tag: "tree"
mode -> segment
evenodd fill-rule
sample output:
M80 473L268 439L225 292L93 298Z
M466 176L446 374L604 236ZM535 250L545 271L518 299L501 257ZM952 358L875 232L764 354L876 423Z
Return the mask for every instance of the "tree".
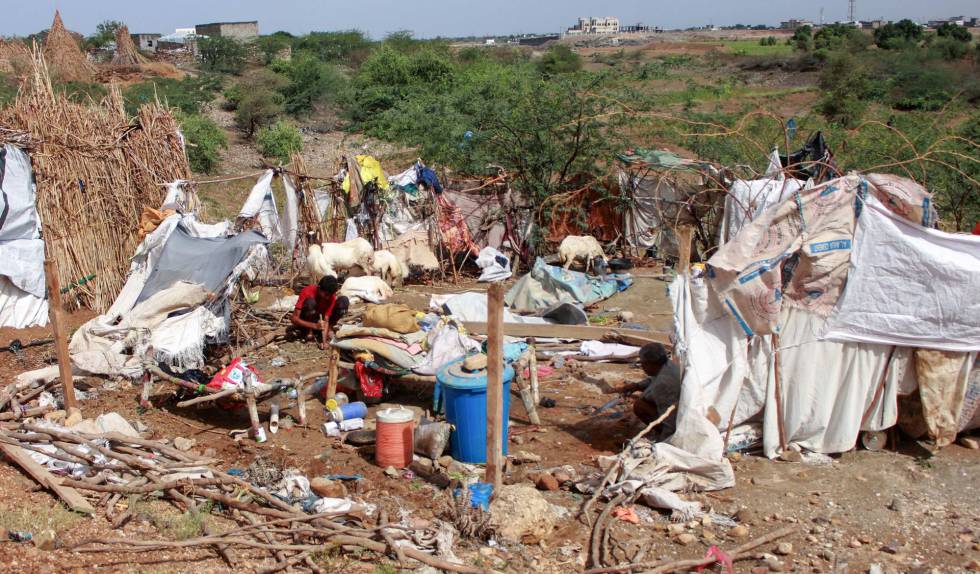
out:
M823 27L814 34L813 38L814 48L818 50L835 50L847 48L853 50L863 50L871 43L871 39L859 29L849 25L843 24L833 24Z
M864 97L869 90L869 76L849 53L834 53L821 74L818 84L824 95L818 102L817 109L827 120L845 127L851 127L859 122L867 107Z
M291 124L280 120L271 126L260 129L257 134L256 141L258 149L263 156L270 159L276 159L284 163L288 162L293 154L302 151L302 137L297 128Z
M233 96L235 107L235 123L244 132L247 137L251 138L257 130L272 123L284 112L284 99L279 90L287 84L286 80L274 72L266 69L260 69L246 75L243 79L239 81L229 95Z
M124 23L116 20L106 20L96 25L96 33L88 38L88 44L92 47L97 49L105 47L109 43L115 42L115 35L118 29L124 26Z
M899 49L911 46L914 47L923 39L923 31L921 26L912 21L907 19L903 19L896 23L889 23L879 28L874 31L874 41L877 46L884 49Z
M272 68L284 79L277 88L282 95L285 112L295 115L311 111L316 103L327 100L335 96L341 89L343 79L333 66L320 60L311 53L299 53L289 61L276 62Z
M566 45L562 44L558 44L549 49L547 53L538 61L538 69L544 74L549 75L569 73L579 71L582 67L582 58L574 52Z
M240 42L232 38L217 36L199 39L199 59L203 69L214 72L238 75L244 69L247 53L246 47Z
M958 25L954 23L947 22L940 25L936 31L937 36L943 38L948 38L963 43L970 43L972 40L972 35L966 27Z
M220 150L228 147L227 137L222 129L211 119L197 114L181 114L179 118L182 133L187 143L187 154L189 163L192 170L197 173L214 173L220 161Z
M279 31L270 35L262 36L256 39L255 44L257 48L263 57L263 61L267 64L274 62L279 55L284 50L291 47L295 39L289 32Z
M803 26L796 29L792 37L786 42L790 45L797 51L807 52L813 49L812 26Z
M312 32L306 36L299 38L294 44L294 52L304 51L312 53L324 61L351 65L360 63L370 50L371 42L362 31L355 30L337 32Z

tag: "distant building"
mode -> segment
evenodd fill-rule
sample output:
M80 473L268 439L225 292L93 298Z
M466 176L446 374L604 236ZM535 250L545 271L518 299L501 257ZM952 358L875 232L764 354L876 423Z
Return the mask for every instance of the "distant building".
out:
M967 27L976 27L980 26L980 18L974 17L957 16L949 18L937 20L932 20L928 21L927 26L930 28L937 28L944 24L952 24Z
M882 27L889 23L889 21L880 19L879 20L863 21L860 22L861 28L874 30Z
M158 42L162 35L157 33L143 33L141 34L130 34L131 38L136 46L138 50L146 52L156 52Z
M615 34L620 32L620 24L617 17L606 16L601 18L593 17L581 17L575 25L567 30L566 35L603 34Z
M811 21L803 19L791 19L787 21L781 22L780 28L786 30L794 30L808 26L814 27L814 23Z
M640 23L632 25L625 25L620 27L620 33L642 33L649 32L655 30L650 26Z
M224 22L205 24L200 24L195 26L195 33L200 36L217 37L228 37L243 41L249 41L259 36L258 21L244 21L242 22Z
M486 38L484 42L485 46L492 46L496 44L496 42L495 38Z

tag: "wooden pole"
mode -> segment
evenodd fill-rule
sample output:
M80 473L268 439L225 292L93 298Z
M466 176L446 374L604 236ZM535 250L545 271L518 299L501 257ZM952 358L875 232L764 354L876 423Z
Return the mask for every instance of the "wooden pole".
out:
M783 408L780 367L779 354L779 335L773 332L772 337L772 342L774 357L774 391L776 406L778 436L779 438L781 452L787 450L787 444L784 425Z
M504 422L503 401L503 300L504 292L502 283L495 283L488 289L488 329L487 352L487 439L486 452L487 456L485 477L484 481L493 484L495 493L499 492L502 482L503 457L502 450L502 431Z
M539 392L539 385L537 369L536 342L535 337L530 337L528 340L530 354L529 361L529 377L533 403L536 405L540 403Z
M678 262L677 273L682 274L688 274L691 261L691 255L693 227L689 225L684 225L676 229L676 234L678 242Z
M331 347L329 352L328 371L328 382L326 394L326 401L335 398L338 379L338 368L339 354L337 350Z
M59 365L59 371L64 393L64 400L66 411L79 408L74 392L72 370L68 346L67 320L64 315L61 296L57 265L52 258L46 258L44 262L44 269L48 295L49 309L49 316L55 341L57 357Z

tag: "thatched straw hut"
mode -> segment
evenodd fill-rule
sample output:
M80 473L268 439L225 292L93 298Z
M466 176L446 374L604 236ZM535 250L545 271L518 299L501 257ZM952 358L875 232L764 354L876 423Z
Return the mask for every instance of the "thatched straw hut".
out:
M16 40L4 40L0 37L0 73L19 78L29 73L32 61L29 48L22 41Z
M44 43L44 56L53 75L58 79L65 82L76 81L90 82L94 79L96 72L96 66L90 62L80 48L75 38L65 27L60 16L60 12L56 11L53 22Z
M165 183L189 177L189 169L177 123L168 109L158 103L145 104L134 119L126 117L120 92L114 87L103 103L77 104L53 89L44 59L35 52L33 73L12 105L0 111L0 144L9 142L30 148L37 188L36 205L42 221L47 252L58 263L61 285L66 286L92 274L95 278L71 290L65 304L103 311L109 307L123 285L138 238L141 214L144 207L159 207L165 195Z
M116 51L111 63L114 65L133 66L143 64L149 61L141 54L132 40L127 26L123 25L117 29L115 33Z

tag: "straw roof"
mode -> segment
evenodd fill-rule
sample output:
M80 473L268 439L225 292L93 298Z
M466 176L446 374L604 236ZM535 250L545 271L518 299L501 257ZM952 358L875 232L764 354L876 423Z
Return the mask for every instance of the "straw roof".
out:
M127 26L123 25L115 31L116 52L111 62L114 65L124 65L128 66L144 64L149 60L141 54L132 40Z
M96 71L95 65L89 61L80 48L74 36L66 29L60 16L60 12L56 11L53 22L44 43L44 56L54 76L63 81L82 81L89 82L94 79Z
M30 51L26 45L21 41L13 40L6 41L0 38L0 73L8 74L12 76L19 77L28 73L31 66L31 58Z
M177 123L169 110L157 102L144 105L134 119L126 117L120 92L114 85L104 102L83 104L70 101L59 91L53 90L44 58L35 51L33 73L13 104L0 111L0 143L26 144L30 151L37 187L37 208L43 223L43 234L48 252L57 262L62 287L94 274L94 279L71 290L65 297L66 305L87 307L101 312L109 307L124 283L130 260L138 243L140 216L144 207L159 207L165 195L164 183L189 178L189 169Z

